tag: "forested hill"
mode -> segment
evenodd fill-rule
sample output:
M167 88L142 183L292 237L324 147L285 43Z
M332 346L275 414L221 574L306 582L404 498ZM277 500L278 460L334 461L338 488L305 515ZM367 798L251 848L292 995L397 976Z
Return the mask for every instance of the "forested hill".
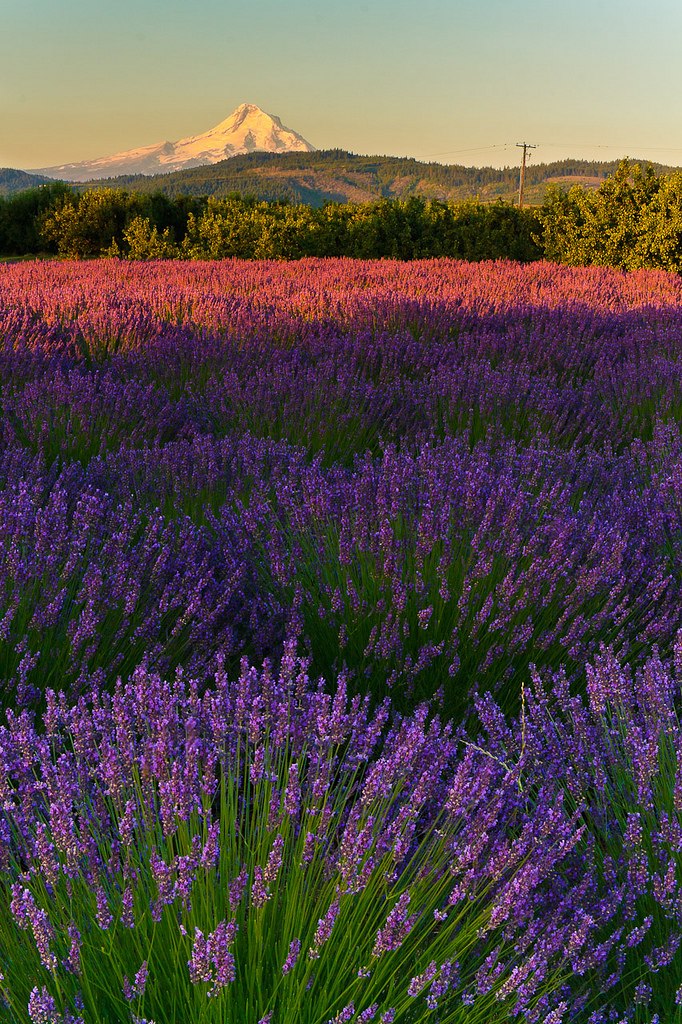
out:
M517 195L519 167L498 168L488 167L478 168L419 161L407 158L355 155L339 149L309 153L272 154L256 153L234 157L219 163L156 176L123 176L77 187L114 187L142 193L161 192L171 197L183 195L224 197L235 192L265 200L288 200L320 207L325 201L361 203L375 201L379 198L403 198L413 195L444 200L460 200L476 196L484 201L511 200ZM530 204L542 204L547 185L553 183L567 187L573 184L595 189L616 170L618 162L567 160L550 163L529 164L526 174L526 201ZM670 168L654 165L659 172Z
M0 168L0 196L8 196L32 188L49 183L50 179L43 176L29 173L22 170L11 168Z
M443 200L461 200L477 196L483 201L514 200L518 187L519 167L496 168L488 167L479 168L419 161L409 158L377 156L359 156L340 149L308 153L275 154L255 153L230 158L222 162L155 176L129 175L73 186L77 189L111 187L146 194L161 192L170 197L187 196L227 196L238 192L264 200L283 200L320 206L326 201L362 203L375 201L380 198L404 198L415 195ZM547 185L556 184L566 187L576 184L595 189L616 170L618 163L567 159L559 162L530 164L527 168L525 197L530 206L543 203ZM14 169L0 169L0 195L9 195L46 183L49 179ZM671 169L660 165L653 165L659 173Z

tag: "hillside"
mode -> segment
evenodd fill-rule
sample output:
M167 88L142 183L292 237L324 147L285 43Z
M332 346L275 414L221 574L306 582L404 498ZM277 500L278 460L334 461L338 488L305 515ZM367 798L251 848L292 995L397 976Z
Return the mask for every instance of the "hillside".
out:
M173 198L181 195L222 197L235 192L269 200L288 200L320 207L325 201L364 203L382 198L401 198L412 195L444 200L462 200L473 196L490 203L498 199L513 201L517 194L519 171L517 167L499 168L488 167L478 168L419 161L409 158L378 156L359 156L340 149L308 153L253 153L234 157L214 164L158 175L128 175L91 182L82 187L116 187L147 194L159 191ZM602 162L569 159L546 164L538 163L527 167L525 196L527 204L541 204L548 184L553 183L568 187L574 183L593 189L615 171L619 161ZM658 171L670 168L654 165Z
M0 168L0 196L6 196L15 194L50 182L50 179L43 176L29 173L22 170L10 168Z

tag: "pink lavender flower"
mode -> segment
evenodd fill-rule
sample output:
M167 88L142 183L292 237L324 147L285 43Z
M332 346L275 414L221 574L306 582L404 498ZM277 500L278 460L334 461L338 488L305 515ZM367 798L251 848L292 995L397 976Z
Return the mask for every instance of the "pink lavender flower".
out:
M129 883L125 888L122 895L122 902L121 923L128 928L134 928L135 924L134 911L134 897L132 888Z
M265 882L265 873L261 866L256 866L254 870L254 879L251 889L251 902L254 908L258 909L263 906L271 897L271 893Z
M281 868L284 844L284 840L281 834L278 834L273 842L272 848L268 856L266 866L263 872L263 885L268 886L273 884L277 877Z
M562 1002L544 1018L542 1024L561 1024L564 1019L565 1015L568 1010L568 1006L566 1002Z
M408 988L408 995L413 998L419 995L425 987L431 983L435 977L438 971L438 966L435 961L431 961L425 971L421 974L413 977L410 981Z
M81 971L81 935L75 924L71 922L68 927L68 935L71 941L68 955L64 963L68 970L75 975L79 975Z
M285 811L289 816L294 817L300 812L301 791L298 773L299 767L297 762L293 762L290 768L285 793Z

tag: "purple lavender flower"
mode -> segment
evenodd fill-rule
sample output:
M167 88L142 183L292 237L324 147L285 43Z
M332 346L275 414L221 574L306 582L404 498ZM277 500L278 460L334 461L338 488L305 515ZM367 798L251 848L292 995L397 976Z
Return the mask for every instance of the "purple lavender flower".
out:
M236 976L235 957L229 948L234 941L237 929L235 922L221 921L212 934L205 936L201 930L196 927L191 957L188 963L190 980L193 984L208 983L210 987L207 993L209 997L216 997L224 987L234 981Z
M31 929L41 962L45 968L52 972L56 970L58 961L56 956L51 949L51 945L55 937L55 932L45 909L37 906L33 894L19 883L15 883L12 887L12 894L11 911L19 926L23 929Z
M56 1024L59 1018L54 998L48 992L44 986L39 990L36 986L32 989L28 1005L28 1010L29 1016L33 1024Z
M320 949L329 939L339 912L340 904L338 897L333 900L323 918L319 919L311 947L308 950L308 958L313 959L318 959L320 954Z
M414 998L420 994L426 986L432 982L438 971L438 964L434 961L431 962L422 974L415 976L411 979L407 990L410 997Z
M418 915L408 916L407 909L410 903L410 894L406 891L400 897L387 916L385 925L378 930L373 950L373 955L378 956L394 951L400 947L416 922Z
M282 974L285 975L289 974L295 966L301 949L301 942L298 938L291 941L287 957L282 967Z
M355 1016L355 1007L353 1002L348 1004L333 1017L328 1020L326 1024L346 1024Z
M248 881L248 872L243 868L236 878L228 885L228 899L232 913L235 913L240 903Z

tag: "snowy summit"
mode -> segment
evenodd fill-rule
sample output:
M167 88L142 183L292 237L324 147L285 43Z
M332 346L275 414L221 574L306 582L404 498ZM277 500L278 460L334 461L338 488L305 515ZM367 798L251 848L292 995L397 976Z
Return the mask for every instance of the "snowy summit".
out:
M279 117L266 113L256 105L245 103L237 107L227 118L205 133L184 138L176 142L165 142L92 160L38 169L32 172L72 181L84 181L130 174L153 174L174 171L189 167L216 163L229 157L256 151L283 153L297 151L312 152L315 148L296 132L283 125Z

